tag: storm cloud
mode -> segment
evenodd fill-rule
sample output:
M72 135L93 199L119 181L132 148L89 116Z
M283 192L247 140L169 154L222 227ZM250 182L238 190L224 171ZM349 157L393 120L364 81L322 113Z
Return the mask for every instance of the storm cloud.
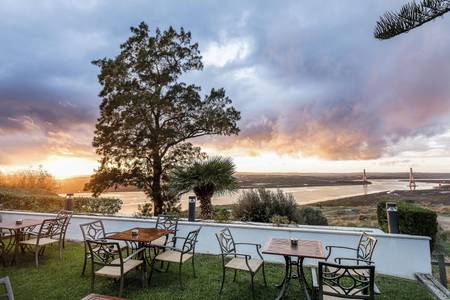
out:
M129 35L129 28L145 20L152 28L183 27L192 32L194 40L198 41L204 58L205 70L185 75L184 80L200 84L205 92L212 87L224 87L242 116L240 136L234 137L214 137L197 140L199 144L226 152L232 148L254 154L264 150L293 155L313 156L331 160L375 159L384 156L395 156L400 151L428 150L423 144L405 143L416 138L426 139L441 135L450 129L450 66L447 62L450 51L449 18L443 18L389 41L374 40L372 33L376 20L387 10L396 10L404 1L256 1L126 1L4 1L0 10L0 130L0 166L42 159L51 153L95 158L91 143L99 103L96 67L90 64L90 60L116 55L120 45Z

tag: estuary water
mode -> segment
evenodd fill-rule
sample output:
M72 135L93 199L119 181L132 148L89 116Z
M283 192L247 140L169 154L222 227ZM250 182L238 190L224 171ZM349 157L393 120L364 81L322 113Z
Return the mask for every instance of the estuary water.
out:
M401 190L405 190L409 189L408 182L390 179L384 180L369 180L373 183L367 186L357 185L327 186L309 186L282 188L279 188L285 192L291 193L299 204L307 204L347 197L387 191ZM116 197L123 200L123 205L119 215L133 215L138 209L138 205L150 201L143 192L109 192L102 194L102 197ZM246 189L241 189L233 193L213 197L212 201L214 205L232 204L238 200L240 194ZM427 183L417 182L417 189L432 189L437 183ZM188 204L188 196L193 194L188 193L182 196L181 202L182 209L186 209ZM74 196L90 196L90 193L78 193ZM268 190L277 191L275 187Z

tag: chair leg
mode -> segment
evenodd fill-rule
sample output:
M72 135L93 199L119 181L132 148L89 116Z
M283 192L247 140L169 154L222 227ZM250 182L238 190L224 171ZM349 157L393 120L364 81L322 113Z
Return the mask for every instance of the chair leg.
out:
M36 246L35 253L35 263L37 269L39 266L39 257L40 247L38 246Z
M264 263L262 265L262 272L265 286L267 286L266 276L265 272Z
M120 284L119 293L119 297L121 297L123 292L124 284L124 275L122 275L122 277L120 279Z
M85 273L85 272L87 264L87 254L85 251L84 257L84 261L82 270L81 275L82 277Z
M234 270L234 274L233 281L234 283L236 281L237 271L238 270Z
M223 273L221 285L219 292L220 295L222 292L225 280L226 270L227 269L223 268Z
M182 263L179 263L179 278L180 288L183 290L184 289L182 279Z
M251 285L252 295L252 299L255 299L254 283L254 274L250 272L251 278Z
M59 243L59 250L60 258L62 261L63 257L63 243L61 240Z
M150 273L148 279L148 285L150 286L152 276L154 268L155 261L156 255L152 260L150 266Z
M95 286L95 274L96 273L92 272L91 277L91 292L94 292Z
M195 279L196 277L195 264L194 257L196 256L193 256L192 259L192 263L193 275Z

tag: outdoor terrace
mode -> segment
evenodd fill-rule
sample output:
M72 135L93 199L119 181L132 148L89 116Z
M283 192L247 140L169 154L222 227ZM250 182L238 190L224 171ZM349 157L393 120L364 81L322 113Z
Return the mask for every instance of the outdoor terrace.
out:
M34 266L34 258L32 254L23 254L18 257L17 265L0 268L0 276L10 276L16 299L80 299L90 293L90 273L80 277L83 260L83 247L82 243L69 242L66 246L63 260L60 260L57 247L49 247L42 257L39 269ZM185 265L183 270L185 289L181 290L178 285L177 268L173 267L166 273L154 273L150 287L142 288L137 273L132 272L127 278L123 297L130 299L251 299L249 275L245 273L238 274L236 283L232 283L232 272L229 273L222 296L218 294L222 273L220 258L213 255L198 255L196 260L197 278L193 278L190 265ZM387 299L419 299L424 300L433 299L424 288L414 281L395 277L378 275L375 281L382 293L376 296L376 300ZM268 263L266 269L268 287L264 286L261 273L255 277L256 299L275 299L279 290L273 286L283 278L283 264ZM119 288L117 283L105 278L97 278L95 293L117 296ZM292 282L289 288L289 295L285 299L304 299L297 283Z

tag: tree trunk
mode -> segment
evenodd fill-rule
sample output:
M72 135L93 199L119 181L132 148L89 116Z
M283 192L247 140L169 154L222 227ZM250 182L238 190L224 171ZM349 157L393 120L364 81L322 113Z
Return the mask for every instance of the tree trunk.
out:
M204 186L196 187L194 188L194 192L199 200L200 201L201 217L203 219L212 219L213 217L213 207L211 201L212 196L214 195L214 190L215 192L214 186L210 185L206 185L208 186Z
M152 191L152 198L154 205L154 215L157 216L163 213L163 200L161 188L161 183L162 169L161 158L158 156L154 156L153 159L153 170Z
M203 219L212 219L213 217L213 207L211 202L211 198L206 198L198 197L200 201L201 217Z

